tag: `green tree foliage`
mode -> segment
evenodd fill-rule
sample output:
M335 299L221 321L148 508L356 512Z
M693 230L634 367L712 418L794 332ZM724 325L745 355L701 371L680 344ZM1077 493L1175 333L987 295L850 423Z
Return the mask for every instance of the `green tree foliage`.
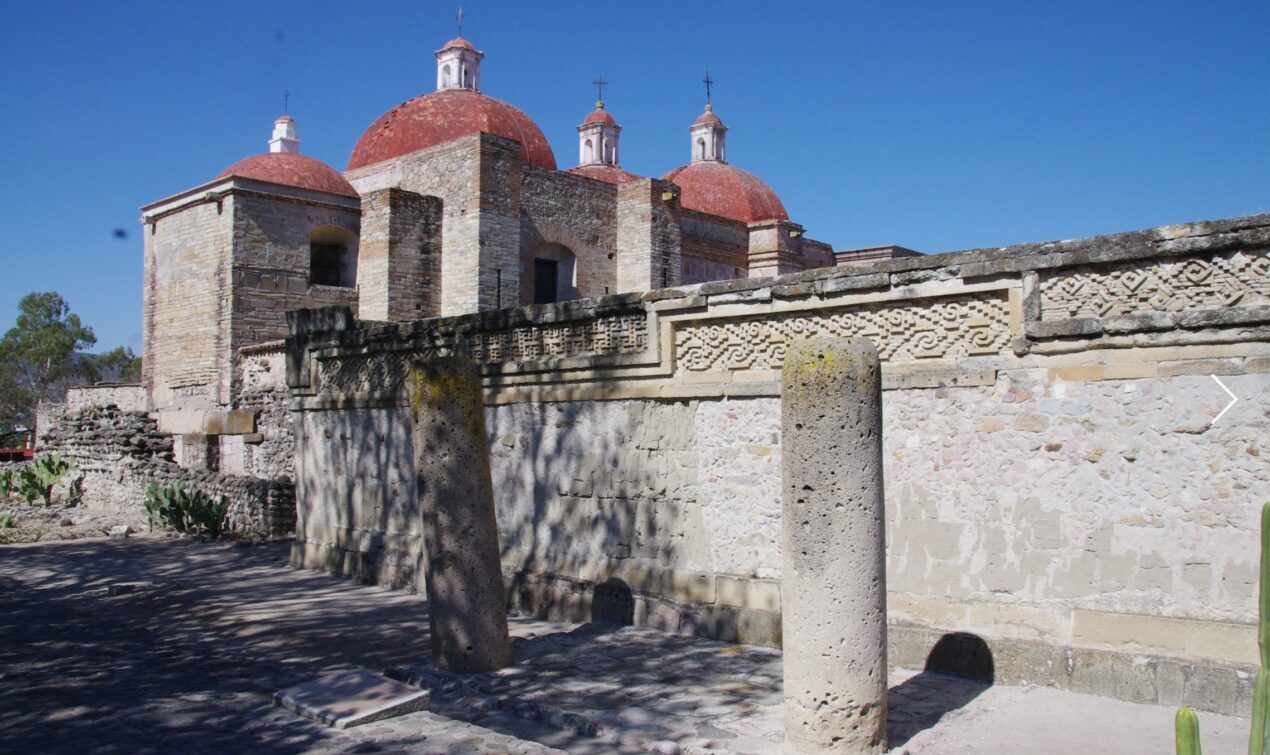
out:
M39 402L58 398L67 386L92 380L97 373L92 360L82 358L76 353L95 345L96 338L91 328L85 327L57 292L34 292L23 297L18 306L19 313L15 326L8 330L0 341L0 420L29 427L33 423L35 406Z
M141 381L141 359L135 355L131 349L126 347L118 347L110 351L93 357L89 364L94 373L93 380L107 380L124 383L133 383Z

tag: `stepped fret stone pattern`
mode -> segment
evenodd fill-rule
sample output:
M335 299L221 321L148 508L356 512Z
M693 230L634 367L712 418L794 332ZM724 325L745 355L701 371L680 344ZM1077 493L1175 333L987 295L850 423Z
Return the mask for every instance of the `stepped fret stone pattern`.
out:
M480 363L640 353L647 349L648 339L647 316L642 312L595 319L587 322L514 328L508 330L474 334L470 346L469 355Z
M677 373L693 372L780 369L791 340L814 337L868 337L876 343L882 360L895 362L1001 354L1007 351L1011 337L1005 293L974 297L957 297L908 305L881 305L843 310L821 311L812 314L688 326L676 331Z
M1235 252L1206 257L1194 257L1164 260L1135 261L1104 268L1077 267L1041 281L1042 319L1059 319L1084 316L1107 317L1137 314L1145 311L1178 312L1186 310L1270 305L1270 252L1261 249Z
M335 394L348 394L368 392L385 393L396 393L404 388L412 360L440 355L434 350L413 350L408 352L379 353L317 360L320 391Z

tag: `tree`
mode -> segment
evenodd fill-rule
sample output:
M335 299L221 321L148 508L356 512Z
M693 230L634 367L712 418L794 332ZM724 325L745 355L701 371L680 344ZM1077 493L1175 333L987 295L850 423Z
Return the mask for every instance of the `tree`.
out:
M34 292L23 297L18 306L19 313L16 324L0 340L0 361L17 389L14 397L0 397L19 402L9 410L16 415L16 423L29 426L33 423L35 406L40 402L56 398L67 385L92 378L95 369L91 363L79 357L78 352L95 344L96 338L92 330L82 325L78 316L72 313L64 299L56 292ZM0 393L4 392L2 375L0 375Z
M117 347L110 351L93 357L90 364L95 374L91 377L94 381L105 380L124 383L139 382L141 378L141 360L129 347Z
M32 404L29 392L20 384L16 371L4 361L0 361L0 448L14 445L12 433L19 427L28 428L27 410Z

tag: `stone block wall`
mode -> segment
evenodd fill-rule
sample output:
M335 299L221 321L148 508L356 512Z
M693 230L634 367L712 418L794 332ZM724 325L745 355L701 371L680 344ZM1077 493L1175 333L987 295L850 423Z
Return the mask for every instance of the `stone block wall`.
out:
M439 315L441 311L441 200L396 188L368 191L362 198L362 230L359 265L359 305L363 318L382 321L404 321Z
M441 200L441 248L446 251L442 256L440 314L446 315L478 310L478 246L481 230L481 211L476 192L480 184L481 145L488 136L479 134L450 141L442 145L349 172L346 177L361 195L396 188Z
M520 283L516 298L504 298L504 305L532 304L533 280L532 261L537 250L545 244L557 244L567 247L575 258L575 274L570 288L576 291L579 298L604 295L618 291L615 255L618 231L617 210L617 187L597 180L558 171L551 171L528 165L523 168L524 185L521 194L520 243Z
M683 271L681 280L685 284L695 284L704 282L745 278L749 276L749 236L746 224L683 209L681 225Z
M233 402L234 360L238 348L286 336L286 310L333 305L357 307L357 288L310 284L310 245L316 230L332 229L353 241L350 253L355 254L360 210L358 199L232 177L218 180L144 207L145 257L143 291L143 382L149 392L150 409L166 412L196 412L228 408Z
M285 338L286 332L285 312L292 309L338 305L358 307L357 287L310 284L311 240L316 229L330 227L346 230L351 247L347 252L355 257L358 252L356 242L360 221L360 211L356 204L336 204L311 197L304 201L288 195L242 190L235 194L233 209L232 289L225 289L223 296L232 291L232 311L228 347L231 355L241 347Z
M147 407L144 385L138 384L104 383L96 385L71 388L67 390L64 404L66 411L75 412L93 406L102 406L113 405L126 412L144 412Z
M1040 679L1089 691L1103 668L1151 664L1139 687L1103 692L1159 701L1190 700L1207 709L1240 710L1255 659L1257 511L1270 496L1265 405L1270 382L1270 215L1078 240L892 260L771 278L736 280L524 310L389 326L355 323L290 341L294 413L307 430L297 442L299 497L298 562L350 573L349 561L418 563L421 543L410 538L409 492L397 484L370 483L389 458L409 459L408 437L379 431L373 442L352 429L367 412L402 423L401 387L410 359L445 353L468 354L482 363L504 560L515 606L544 615L584 617L616 600L632 603L636 620L666 628L746 641L779 642L779 372L789 342L814 335L870 337L883 359L889 600L895 663L922 664L926 639L947 632L972 632L990 641L1002 679ZM357 473L334 495L325 471L336 460ZM1065 657L1064 674L1026 664ZM1214 375L1241 399L1218 419L1229 400ZM403 480L407 469L378 473ZM414 582L398 569L395 584Z
M232 279L233 197L224 197L217 200L193 203L144 227L143 338L143 382L151 388L151 400L157 406L203 405L208 402L223 404L229 400L228 344L230 313L229 285Z
M236 407L254 415L253 433L220 436L221 471L268 479L293 478L295 441L289 404L290 395L286 383L283 342L272 342L241 350L237 364ZM240 455L241 464L227 464L235 450Z
M214 496L225 495L231 502L226 529L242 536L284 536L295 532L295 489L289 478L266 479L182 468L174 462L173 437L159 432L155 420L143 412L128 411L114 405L92 406L65 414L62 421L41 434L40 453L55 453L76 462L82 506L92 512L108 515L128 523L145 526L144 491L149 484L170 485L178 482Z

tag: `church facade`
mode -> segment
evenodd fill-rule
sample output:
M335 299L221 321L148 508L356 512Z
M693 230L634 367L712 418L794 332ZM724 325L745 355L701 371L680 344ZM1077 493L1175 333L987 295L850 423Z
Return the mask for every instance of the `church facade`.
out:
M686 285L714 280L775 275L836 264L832 248L806 237L770 186L727 161L726 126L709 105L690 127L690 160L659 178L640 176L620 168L620 126L601 101L578 127L579 165L562 171L543 132L523 111L479 91L484 53L457 37L436 52L436 90L405 102L377 118L358 140L343 173L300 153L295 121L285 114L275 122L268 152L242 159L208 182L141 208L145 233L143 356L149 407L173 433L203 432L234 424L233 419L208 417L235 404L234 358L242 349L284 338L287 310L346 304L364 321L404 321Z

